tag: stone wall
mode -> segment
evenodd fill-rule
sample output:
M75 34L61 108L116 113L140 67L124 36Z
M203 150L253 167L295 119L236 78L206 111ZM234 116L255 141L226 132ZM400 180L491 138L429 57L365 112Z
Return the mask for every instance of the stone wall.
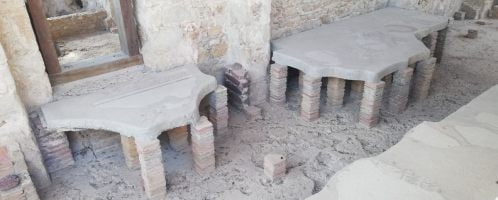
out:
M333 21L344 18L364 14L385 7L388 1L389 0L312 0L272 0L272 7L271 15L272 25L272 38L275 39L280 37L307 30L317 27L323 24L327 24Z
M2 138L2 143L19 143L25 158L28 166L28 170L32 176L35 183L38 187L43 187L50 184L50 180L43 164L42 158L35 140L30 128L27 113L17 93L16 86L9 67L8 61L1 44L0 47L0 109L0 138Z
M43 104L50 100L51 96L51 87L45 69L44 63L40 53L27 11L25 4L23 0L0 0L0 42L4 47L6 56L17 86L18 92L26 107L32 107Z
M108 8L111 1L107 0L42 0L44 7L44 11L47 17L53 17L65 15L72 14L85 11L93 11Z
M257 104L264 101L266 92L266 68L269 61L270 19L270 2L263 0L213 0L209 1L189 0L182 1L166 0L145 0L136 2L136 7L142 45L141 53L143 54L145 65L154 70L165 70L187 64L198 64L203 72L218 76L224 67L237 62L243 65L249 72L254 81L251 87L252 103Z
M458 11L463 1L464 0L390 0L388 6L398 7L403 8L420 10L431 14L449 16L447 17L452 17L456 11Z
M105 24L105 20L107 17L107 12L103 10L93 12L85 12L68 15L57 17L49 18L47 21L50 28L51 34L54 41L65 37L76 36L83 34L93 33L99 31L103 31L107 29Z

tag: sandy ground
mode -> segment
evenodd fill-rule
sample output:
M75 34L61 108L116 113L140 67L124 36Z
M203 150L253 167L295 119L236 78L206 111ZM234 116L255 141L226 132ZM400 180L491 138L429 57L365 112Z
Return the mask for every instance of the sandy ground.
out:
M66 38L62 40L56 42L57 48L58 46L60 52L59 61L62 66L75 62L87 59L90 59L102 56L104 56L119 52L121 51L120 43L118 34L104 31L94 33L82 35L75 37Z
M246 120L242 113L231 111L230 128L228 133L216 136L216 149L217 171L202 177L193 171L190 151L182 152L173 152L164 140L163 155L165 162L168 193L168 199L303 199L319 191L332 176L346 165L358 159L379 154L398 142L409 129L424 121L439 121L459 108L498 82L498 21L486 21L487 25L479 25L472 21L459 21L451 25L444 58L436 72L430 97L422 102L410 103L406 112L398 115L391 115L383 112L380 125L370 130L358 127L355 122L359 107L359 100L350 98L345 107L339 110L328 109L323 105L321 119L311 123L305 122L298 117L299 103L299 94L295 88L290 94L289 103L284 107L280 107L265 105L264 118L253 121ZM97 153L78 156L76 166L53 174L53 185L39 192L43 199L144 199L140 181L140 171L127 170L119 144ZM282 181L270 182L263 176L263 155L274 152L286 154L288 158L288 173ZM479 38L470 40L461 36L470 28L479 30ZM290 87L296 88L296 79L290 81Z

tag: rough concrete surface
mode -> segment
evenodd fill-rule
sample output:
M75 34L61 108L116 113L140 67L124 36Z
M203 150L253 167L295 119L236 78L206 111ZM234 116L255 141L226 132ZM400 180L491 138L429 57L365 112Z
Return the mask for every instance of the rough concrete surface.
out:
M105 130L116 132L129 137L140 138L156 138L163 131L194 123L199 118L198 105L205 96L216 89L217 85L214 77L203 74L193 64L158 73L148 73L139 77L122 84L108 87L89 94L66 98L42 106L41 110L45 124L48 130L53 131L78 130L84 129ZM94 77L94 79L105 78L110 75L105 75L100 77Z
M348 200L363 199L382 200L409 199L440 200L449 199L456 200L479 199L493 199L498 197L498 191L496 179L493 175L498 169L498 134L498 110L496 106L498 99L498 84L487 91L440 122L425 122L410 130L400 142L385 152L377 156L357 161L338 172L321 191L307 200Z
M315 29L272 41L274 51L272 60L279 64L299 69L307 75L318 77L333 77L350 80L360 80L370 82L377 82L385 76L404 68L418 61L429 58L430 52L419 39L426 36L430 33L444 29L448 23L448 18L439 16L433 16L420 12L394 8L386 8L374 12L329 24Z
M299 117L299 97L297 77L290 81L291 92L289 102L285 107L266 106L263 118L255 121L247 121L242 113L232 112L228 134L216 135L216 154L218 166L215 172L205 176L199 176L193 171L190 151L182 152L174 152L168 147L167 142L163 140L163 151L169 199L303 199L321 190L329 179L338 171L355 160L379 154L398 142L408 130L425 121L440 121L494 85L498 84L496 62L498 35L498 21L486 21L488 25L480 26L471 21L459 22L450 26L445 54L441 64L436 70L434 82L429 99L409 105L407 111L399 115L382 114L382 120L379 126L370 130L358 127L355 122L356 112L359 108L359 102L347 97L346 106L339 110L325 110L319 120L310 123L302 121ZM76 166L53 174L54 185L40 192L41 199L144 199L140 181L139 171L131 171L127 169L121 150L119 147L99 153L78 157ZM263 170L263 161L265 154L276 153L287 155L288 172L282 182L272 183L267 182ZM483 36L473 40L462 37L469 28L478 29ZM118 80L126 81L126 77Z

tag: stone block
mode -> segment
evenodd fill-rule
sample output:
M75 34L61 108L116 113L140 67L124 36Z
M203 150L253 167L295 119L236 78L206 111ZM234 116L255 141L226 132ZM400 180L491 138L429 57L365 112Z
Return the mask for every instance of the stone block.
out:
M267 177L271 180L276 180L285 176L286 172L286 157L280 154L269 154L265 156L264 161L264 172Z
M457 11L454 15L454 17L452 17L456 20L465 20L465 14L466 16L465 12L461 11Z

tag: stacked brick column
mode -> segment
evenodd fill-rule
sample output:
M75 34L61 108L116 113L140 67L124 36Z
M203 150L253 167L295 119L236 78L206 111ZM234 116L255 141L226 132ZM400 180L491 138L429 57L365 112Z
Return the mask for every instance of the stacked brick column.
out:
M361 105L359 119L359 124L364 126L370 128L378 124L380 115L380 109L382 105L383 93L385 85L385 82L382 81L377 83L365 83L364 91L362 100Z
M304 73L305 72L299 71L298 82L299 90L302 90L304 78Z
M214 144L213 125L208 121L206 117L201 117L198 122L191 127L191 131L192 151L194 162L194 167L197 173L201 174L206 174L212 171L214 171L215 167L215 151Z
M345 89L345 85L346 81L343 79L330 77L329 79L328 77L327 92L327 104L330 106L339 107L343 107Z
M167 132L169 140L169 143L171 148L176 151L181 151L187 149L189 145L188 142L188 126L183 126L181 127L180 127L172 129Z
M136 138L135 143L136 141L137 151L139 156L140 164L141 174L143 181L145 192L147 197L152 200L161 200L166 198L166 181L162 159L162 155L160 143L159 139L140 138Z
M351 81L351 95L353 98L357 98L359 99L363 93L364 87L365 82L363 81Z
M443 55L444 47L445 46L448 29L449 28L445 28L445 29L438 31L436 46L434 54L434 58L435 56L437 59L437 63L440 63L442 59Z
M277 64L273 64L271 65L270 74L270 102L276 104L284 104L286 101L287 78L288 74L288 67L286 66L281 65Z
M209 99L210 108L209 109L209 120L213 123L215 130L217 134L225 132L227 130L228 124L229 111L227 105L227 88L224 88L226 87L220 85L214 92L210 94Z
M315 77L307 75L304 75L303 80L302 96L301 109L301 117L307 121L311 121L315 120L319 118L320 97L321 83L321 77Z
M423 42L426 46L426 47L430 49L431 53L431 56L434 56L436 49L438 37L438 32L434 32L423 38Z
M232 106L242 110L249 104L249 84L250 84L248 72L240 64L236 64L226 70L225 74L225 78L224 85L226 86L228 95L228 100ZM223 92L222 90L218 92Z
M436 62L436 58L429 58L431 59L424 60L417 63L414 73L414 86L412 94L413 99L416 101L422 100L427 98L429 94L431 83L435 69Z
M32 117L32 125L33 131L37 140L39 148L43 158L45 166L48 172L52 173L57 171L68 167L74 165L74 159L71 150L69 146L69 142L65 133L61 131L62 132L52 132L46 131L42 125L39 116L34 116L36 117Z
M394 73L392 87L390 93L389 104L388 108L391 113L399 113L403 112L406 108L409 99L410 89L413 72L413 68L408 67L399 71Z
M383 78L384 83L385 81L385 86L383 92L383 102L388 103L389 97L390 92L392 87L393 81L393 74L389 74Z
M132 137L128 137L123 135L121 135L121 141L123 153L125 158L126 164L129 169L139 169L140 167L140 163L135 141Z

